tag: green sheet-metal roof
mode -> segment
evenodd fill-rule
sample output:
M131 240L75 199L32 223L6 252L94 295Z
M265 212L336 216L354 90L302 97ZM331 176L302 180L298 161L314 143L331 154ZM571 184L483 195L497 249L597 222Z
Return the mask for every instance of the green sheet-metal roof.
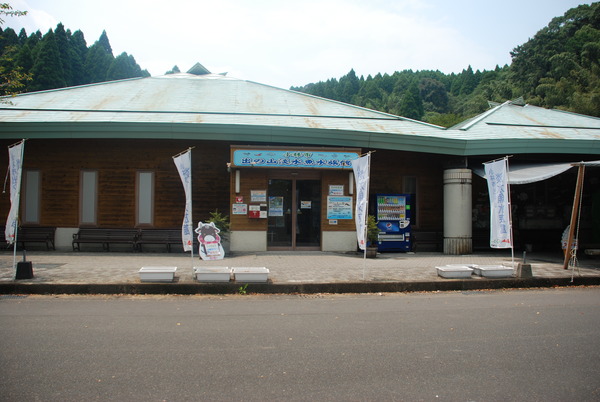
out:
M600 153L600 119L530 106L519 106L509 102L497 106L483 114L449 129L331 100L211 73L198 64L187 73L109 82L19 95L10 99L12 104L0 106L0 136L6 138L132 138L195 139L374 148L457 155L512 153Z

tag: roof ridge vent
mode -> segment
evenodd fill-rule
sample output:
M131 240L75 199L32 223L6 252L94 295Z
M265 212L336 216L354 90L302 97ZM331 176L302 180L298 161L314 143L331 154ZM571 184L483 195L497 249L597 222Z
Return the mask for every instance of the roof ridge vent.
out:
M204 75L211 74L211 72L198 62L195 65L187 71L188 74L199 75Z
M521 96L511 101L510 102L511 105L520 106L525 106L526 104L525 100L524 100L523 96Z
M470 121L468 123L458 129L465 131L466 130L467 130L477 123L478 123L491 114L503 106L509 103L511 101L507 101L502 104L491 109L478 116L477 116Z

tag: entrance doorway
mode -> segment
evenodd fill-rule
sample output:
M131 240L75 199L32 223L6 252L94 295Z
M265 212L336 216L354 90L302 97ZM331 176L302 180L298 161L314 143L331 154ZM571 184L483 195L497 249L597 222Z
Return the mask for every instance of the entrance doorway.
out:
M321 240L321 183L319 175L311 172L280 174L272 175L269 180L268 193L269 208L267 240L268 250L320 250Z

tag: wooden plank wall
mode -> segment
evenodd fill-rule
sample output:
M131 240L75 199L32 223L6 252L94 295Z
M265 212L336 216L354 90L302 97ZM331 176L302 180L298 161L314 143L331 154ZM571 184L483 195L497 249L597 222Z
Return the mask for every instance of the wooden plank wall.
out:
M383 193L403 193L403 177L408 176L417 177L417 225L412 229L439 231L443 231L443 170L448 157L443 155L426 154L400 151L378 150L371 156L371 171L370 194Z
M322 231L329 231L333 232L338 231L351 231L355 230L355 226L354 219L337 219L337 225L330 225L327 216L327 197L329 193L329 185L344 185L344 195L349 197L349 175L350 169L347 170L324 170L322 176L322 186L321 190L322 198L321 209L322 207L321 218ZM354 193L353 198L353 215L354 217L354 212L356 197Z
M79 192L80 170L85 169L97 170L99 183L98 227L135 227L135 186L136 170L155 171L155 227L172 228L181 226L185 202L183 188L171 157L193 145L193 221L207 220L210 211L217 209L231 216L233 230L267 230L267 220L231 215L231 204L235 203L234 175L229 173L226 166L230 156L230 143L171 140L129 140L97 139L81 140L59 139L45 140L33 139L26 142L24 161L24 169L40 169L42 176L42 205L40 226L79 227ZM417 177L418 193L418 217L416 230L443 230L443 171L447 156L397 151L377 150L372 157L370 193L403 193L403 176ZM354 220L338 220L338 225L329 225L326 216L326 199L330 184L344 184L344 193L348 196L348 170L338 171L322 170L321 174L322 186L322 229L328 231L342 231L353 230ZM243 169L240 193L249 204L251 190L268 189L268 169ZM10 205L8 191L0 197L0 217L6 218ZM0 166L8 167L8 152L0 152ZM4 149L16 141L3 141Z
M259 168L253 169L240 169L240 194L235 194L235 175L231 173L231 198L230 196L231 204L235 203L235 199L236 195L243 197L244 203L249 205L261 203L251 203L251 190L268 190L268 170ZM252 219L245 215L233 215L231 209L229 209L231 229L241 231L267 231L268 219Z
M136 185L136 171L155 171L155 227L173 228L181 226L185 203L184 191L172 156L194 145L192 156L193 198L193 218L195 222L207 219L211 210L228 211L229 175L226 164L229 158L229 143L169 140L128 140L98 139L80 140L58 139L46 140L32 139L25 142L24 169L40 170L42 179L41 198L41 225L64 227L79 227L79 197L80 173L82 169L98 170L98 227L135 227ZM0 198L0 216L6 217L10 208L9 192ZM0 165L8 166L8 152L0 153ZM1 145L9 146L12 141Z

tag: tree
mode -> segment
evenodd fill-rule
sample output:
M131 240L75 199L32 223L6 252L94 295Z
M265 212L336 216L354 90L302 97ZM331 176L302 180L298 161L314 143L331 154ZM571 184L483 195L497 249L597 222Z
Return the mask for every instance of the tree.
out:
M165 75L176 74L180 73L180 70L178 66L176 65L174 65L172 69L166 72Z
M63 72L63 78L67 86L71 86L73 81L72 61L73 57L73 51L71 48L70 39L67 34L62 23L59 23L56 28L54 32L55 38L59 53Z
M357 94L360 88L360 84L358 79L353 69L351 69L349 73L344 77L340 78L339 82L341 87L341 91L339 93L339 100L347 103L351 102L352 97Z
M114 80L131 78L138 77L143 77L142 72L140 67L135 61L134 57L124 52L116 57L111 64L107 72L106 80Z
M75 86L90 83L89 76L86 70L85 66L88 50L84 35L80 30L76 30L71 36L72 62L72 80L71 85Z
M95 42L88 50L85 63L85 69L88 74L89 83L101 82L106 80L108 71L111 65L113 58L99 42Z
M418 120L422 119L424 112L423 104L419 93L419 89L416 81L413 82L404 93L401 100L399 107L399 115L405 117L413 119Z
M53 31L49 30L44 36L39 44L40 47L38 55L31 70L33 76L33 80L29 88L33 91L37 91L63 87L66 85L59 49Z
M104 29L97 43L104 48L105 51L111 56L113 56L112 49L107 34L105 30Z
M14 65L14 58L16 51L15 47L3 45L0 49L0 96L14 96L25 88L25 83L31 79L31 75L23 71L21 67ZM23 11L13 10L9 3L0 3L0 38L3 36L1 27L4 23L3 16L22 16L27 14ZM0 103L11 103L4 99L0 99Z
M420 95L424 104L425 109L429 111L434 111L440 113L444 113L448 111L449 103L448 94L443 83L435 79L429 78L424 78L419 85Z
M25 11L13 10L9 3L0 3L0 26L4 24L4 20L1 16L23 16L27 14L27 12Z
M471 66L469 64L467 70L463 70L462 74L461 83L459 94L463 95L467 95L472 93L475 89L477 85L477 81L475 75Z

